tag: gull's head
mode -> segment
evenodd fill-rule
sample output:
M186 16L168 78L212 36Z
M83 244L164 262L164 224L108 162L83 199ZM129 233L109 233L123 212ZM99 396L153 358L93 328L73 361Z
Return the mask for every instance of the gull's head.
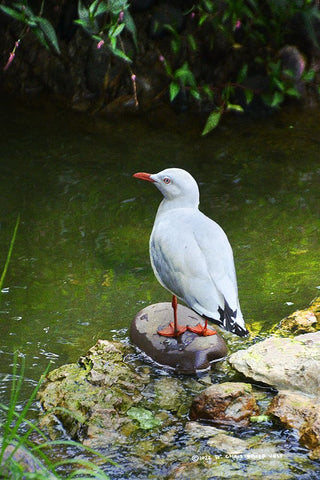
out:
M187 206L198 206L199 202L199 191L197 183L193 177L185 170L178 168L169 168L155 174L152 174L141 172L134 174L134 177L149 181L155 184L155 185L161 192L166 200L170 201L177 200L183 205Z

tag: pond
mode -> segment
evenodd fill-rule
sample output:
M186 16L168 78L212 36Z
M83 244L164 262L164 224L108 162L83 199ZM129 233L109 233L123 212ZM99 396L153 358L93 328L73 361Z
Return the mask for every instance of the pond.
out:
M149 262L148 241L161 195L152 185L132 178L136 171L156 172L174 166L187 169L200 184L201 210L220 224L228 236L234 252L242 311L253 337L246 344L263 338L283 317L300 308L304 308L319 292L319 178L320 174L318 129L320 113L293 109L260 120L229 117L209 136L202 138L200 121L187 115L174 116L171 112L150 112L143 117L97 118L50 106L28 107L3 98L0 118L1 153L0 176L1 199L0 234L0 266L4 265L17 216L21 219L11 261L1 295L0 333L1 337L0 366L1 381L0 401L7 404L12 370L13 351L18 350L26 359L26 384L21 401L23 403L51 360L55 368L65 363L74 362L100 338L128 341L128 329L135 314L146 305L170 300L170 295L156 281ZM229 351L242 348L243 339L228 337Z

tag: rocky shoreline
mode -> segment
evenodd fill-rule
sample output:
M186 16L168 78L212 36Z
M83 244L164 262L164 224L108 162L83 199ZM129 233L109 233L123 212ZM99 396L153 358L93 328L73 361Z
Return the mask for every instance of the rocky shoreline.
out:
M268 443L265 432L266 426L292 429L299 437L301 444L309 449L309 459L320 460L320 382L317 373L320 368L320 301L318 297L307 310L295 313L293 331L309 316L316 320L307 325L299 326L300 335L294 336L288 332L288 319L281 321L277 334L232 354L219 368L231 369L229 377L237 377L237 381L218 382L214 374L201 376L185 376L154 372L150 366L138 360L134 348L123 343L100 340L76 363L62 366L49 373L39 393L39 400L43 410L42 425L47 428L51 438L58 438L62 427L70 437L88 446L108 452L108 457L113 458L117 449L126 448L132 442L131 460L135 466L148 460L156 463L161 461L161 455L174 456L177 462L181 452L170 450L182 435L184 439L184 456L195 442L204 441L206 447L223 455L257 455L268 451L274 462L279 462L275 447ZM184 464L184 469L172 467L169 478L188 478L183 476L200 468L200 463L193 460L190 465ZM254 424L256 431L254 436L244 433L251 430ZM206 460L197 451L196 456L206 464Z

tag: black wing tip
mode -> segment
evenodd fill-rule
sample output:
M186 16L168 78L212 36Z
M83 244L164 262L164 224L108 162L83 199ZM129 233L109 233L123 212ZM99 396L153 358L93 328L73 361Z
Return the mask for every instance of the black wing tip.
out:
M237 314L237 310L233 311L225 299L225 304L224 311L220 306L218 310L220 317L220 323L221 327L228 331L241 337L244 337L250 335L247 329L238 324L236 318Z

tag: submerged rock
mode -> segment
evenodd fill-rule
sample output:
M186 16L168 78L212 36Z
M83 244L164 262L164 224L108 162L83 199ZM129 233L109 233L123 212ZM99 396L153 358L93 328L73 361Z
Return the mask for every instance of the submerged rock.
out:
M247 377L272 386L279 390L286 389L298 391L313 395L320 395L320 332L315 332L301 335L291 338L271 337L250 347L246 350L240 350L230 356L229 361L233 367Z
M186 426L185 431L192 437L196 439L204 438L208 438L207 445L214 448L227 454L234 455L238 455L242 453L248 449L248 441L234 436L226 431L212 426L206 425L201 425L196 422L189 422Z
M188 331L176 338L162 336L157 333L158 329L167 326L173 319L173 313L171 303L165 302L148 306L139 312L132 322L130 334L132 341L137 347L158 364L167 366L173 368L176 373L191 374L197 371L205 370L210 368L210 363L221 360L226 357L227 351L226 343L218 334L210 336L204 337ZM190 309L180 304L178 306L178 317L180 325L190 325L194 326L205 321L202 318Z
M196 397L193 401L190 412L190 417L192 420L199 419L206 419L218 424L246 426L249 425L250 417L259 413L259 408L254 397L251 384L232 382L225 382L225 383L213 385L207 388Z
M320 397L314 398L301 393L289 391L281 391L272 401L269 407L268 412L276 417L287 426L291 428L295 428L299 434L300 441L311 450L310 457L314 459L320 459Z
M33 453L22 446L18 446L15 444L10 444L4 449L1 460L0 471L0 478L13 478L13 472L16 471L16 474L19 475L18 470L14 469L13 465L18 463L19 467L20 473L34 473L35 477L27 477L30 478L46 478L54 480L56 478ZM0 441L2 441L1 437Z

